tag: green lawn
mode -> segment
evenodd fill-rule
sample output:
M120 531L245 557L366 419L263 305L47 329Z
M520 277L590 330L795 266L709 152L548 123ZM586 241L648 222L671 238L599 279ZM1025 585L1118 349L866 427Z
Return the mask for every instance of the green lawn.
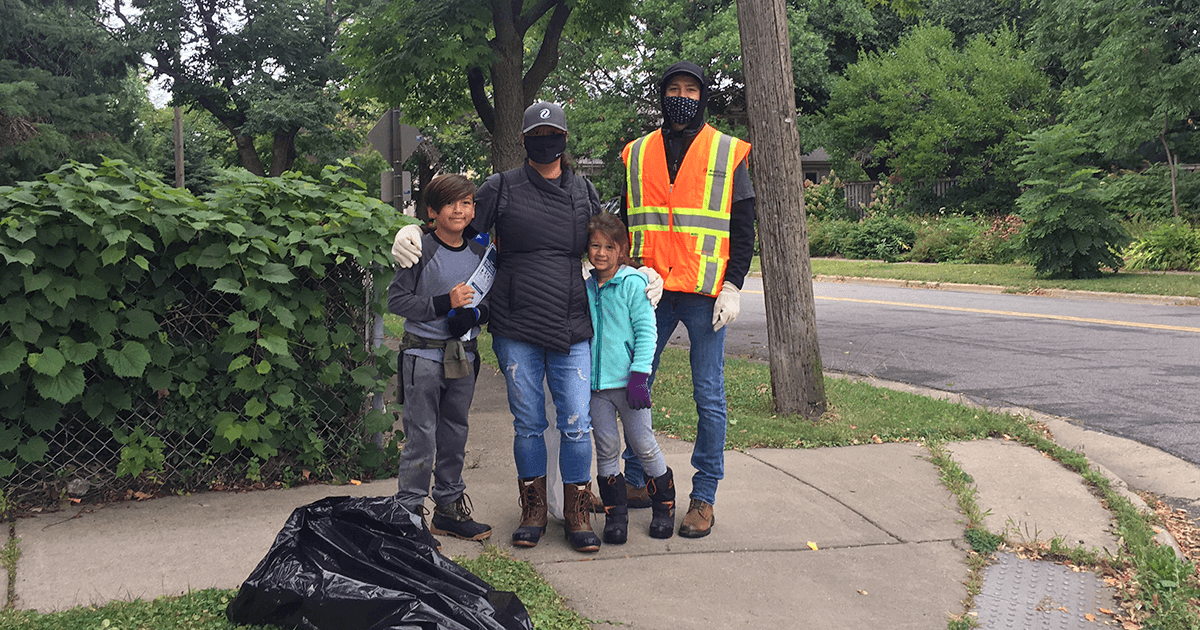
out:
M881 278L923 282L973 284L1001 286L1012 292L1029 293L1047 289L1058 289L1137 294L1200 297L1200 274L1163 272L1124 272L1108 274L1096 279L1038 279L1032 267L1020 265L994 265L903 263L888 263L873 261L817 258L811 261L813 275ZM758 269L756 257L754 270Z

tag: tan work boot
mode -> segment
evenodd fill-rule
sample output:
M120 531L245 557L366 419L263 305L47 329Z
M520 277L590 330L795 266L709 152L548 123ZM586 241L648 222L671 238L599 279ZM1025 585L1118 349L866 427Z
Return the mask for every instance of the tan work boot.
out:
M700 538L708 535L715 523L715 517L713 513L713 506L701 500L692 498L688 510L679 529L679 536L687 538Z
M636 487L627 483L626 488L628 507L632 509L650 508L652 504L647 487Z
M590 482L582 484L563 483L564 499L564 529L567 540L576 551L585 552L597 552L601 545L601 540L593 531L590 524L591 508L591 499Z
M543 476L531 479L519 479L519 501L522 508L522 521L512 535L512 544L521 547L533 547L537 545L541 536L545 531L548 519L547 512L547 500L546 477Z

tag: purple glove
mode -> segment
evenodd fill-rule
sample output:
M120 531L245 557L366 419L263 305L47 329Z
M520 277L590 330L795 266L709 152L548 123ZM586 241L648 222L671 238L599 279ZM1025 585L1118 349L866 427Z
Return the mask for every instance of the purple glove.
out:
M649 373L631 372L626 386L627 394L627 400L631 409L646 409L651 407L651 400L650 389L648 385Z

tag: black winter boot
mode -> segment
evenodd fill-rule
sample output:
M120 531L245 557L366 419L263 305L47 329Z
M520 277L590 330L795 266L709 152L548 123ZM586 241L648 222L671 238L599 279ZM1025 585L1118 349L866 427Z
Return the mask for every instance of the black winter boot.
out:
M649 529L649 534L652 538L663 539L671 538L674 531L675 505L675 489L672 470L668 467L666 472L660 476L649 480L646 485L652 504L652 519Z
M599 476L597 479L600 497L603 502L606 515L606 521L603 533L603 541L607 544L623 544L627 541L628 519L628 510L624 475L619 473L614 476Z

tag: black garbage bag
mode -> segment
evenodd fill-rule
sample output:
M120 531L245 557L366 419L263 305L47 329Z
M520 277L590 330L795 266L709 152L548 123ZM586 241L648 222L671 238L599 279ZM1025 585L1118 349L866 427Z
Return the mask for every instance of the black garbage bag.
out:
M268 624L312 630L376 630L429 629L534 630L523 604L514 594L496 590L437 551L437 542L424 526L421 517L411 513L390 497L332 497L295 509L266 555L244 583L225 613L234 624Z

